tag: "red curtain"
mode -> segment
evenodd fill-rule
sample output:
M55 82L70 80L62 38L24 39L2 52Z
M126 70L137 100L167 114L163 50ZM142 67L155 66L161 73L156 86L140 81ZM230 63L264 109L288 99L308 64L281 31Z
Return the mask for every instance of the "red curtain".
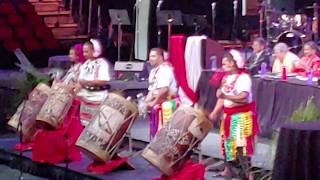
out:
M186 76L185 59L184 57L185 51L186 38L185 35L175 35L170 37L169 62L170 61L174 68L174 72L176 80L178 84L183 90L190 100L194 103L196 103L198 99L198 95L189 87Z

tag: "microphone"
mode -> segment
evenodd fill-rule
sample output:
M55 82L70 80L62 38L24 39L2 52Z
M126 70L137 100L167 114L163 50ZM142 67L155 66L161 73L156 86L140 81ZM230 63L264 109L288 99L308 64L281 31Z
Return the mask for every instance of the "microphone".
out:
M157 11L160 11L161 6L163 2L163 0L159 0L157 5L157 9L156 7Z
M141 2L141 0L136 0L136 3L134 5L135 9Z

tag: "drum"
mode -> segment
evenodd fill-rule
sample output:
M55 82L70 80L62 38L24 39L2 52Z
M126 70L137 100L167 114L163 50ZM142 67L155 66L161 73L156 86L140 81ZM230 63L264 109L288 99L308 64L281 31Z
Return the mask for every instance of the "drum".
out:
M306 35L296 31L286 31L279 35L276 39L276 43L282 42L287 44L290 50L291 51L297 54L302 50L302 47L304 43L306 40Z
M157 133L155 137L150 143L143 151L142 155L145 159L158 168L165 174L169 176L180 171L182 167L184 162L188 159L190 154L189 152L203 140L206 136L212 127L212 123L208 120L202 111L189 107L182 106L176 110L167 124Z
M96 161L104 162L109 160L113 157L122 141L123 138L130 127L138 115L138 110L137 105L125 99L119 95L113 93L109 93L107 97L100 107L98 113L94 117L93 121L84 129L77 141L76 145L90 157Z
M59 128L63 121L72 104L73 98L73 96L67 86L59 85L52 87L53 91L52 92L45 103L42 107L38 115L37 116L37 123L41 122L44 123L49 127L55 129Z
M99 102L93 102L86 100L84 100L82 99L80 107L80 116L81 122L83 126L86 126L93 120L94 116L97 112L99 108L101 103Z
M35 87L29 95L27 100L22 103L18 108L17 112L12 116L8 123L11 126L16 129L20 129L19 124L19 120L21 120L22 128L23 142L33 141L32 140L34 135L36 131L35 123L36 121L36 117L40 110L43 105L46 101L51 92L51 88L46 85L41 83Z

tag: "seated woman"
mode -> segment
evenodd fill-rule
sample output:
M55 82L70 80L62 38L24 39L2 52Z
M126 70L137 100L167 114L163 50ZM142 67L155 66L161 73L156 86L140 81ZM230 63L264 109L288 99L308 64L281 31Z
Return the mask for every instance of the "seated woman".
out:
M75 143L83 129L82 124L81 126L79 113L80 101L74 98L74 89L78 79L79 73L79 69L84 61L83 50L82 44L77 44L69 50L69 57L72 65L63 78L53 80L52 91L46 102L37 116L38 121L37 126L42 125L42 128L35 133L33 148L32 159L33 161L53 163L58 163L66 161L76 161L81 159L81 155L80 152L75 145ZM61 122L58 120L62 118Z
M68 91L71 95L74 84L77 80L79 70L78 70L80 66L84 60L82 50L82 44L78 44L70 49L69 56L71 62L73 62L73 66L69 69L66 75L61 79L55 79L53 84L51 88L44 84L39 84L29 95L28 100L21 104L18 109L16 113L10 120L8 124L15 127L18 123L14 123L15 121L19 122L20 118L22 125L22 144L17 144L16 149L21 151L33 148L32 147L32 143L34 140L37 130L36 125L38 126L40 124L35 122L41 117L45 117L45 119L51 119L51 110L56 108L55 105L60 104L54 102L58 100L54 94L60 92L56 92L58 87L67 87ZM55 127L55 129L59 129L64 122L62 120L62 123ZM62 110L68 112L70 105L67 109ZM45 126L40 126L41 129ZM49 104L55 104L52 106ZM47 111L49 107L50 111Z
M223 116L220 129L221 141L221 146L224 157L226 161L226 166L223 172L216 175L221 176L231 176L231 165L238 162L242 170L241 179L246 179L249 177L250 157L253 153L254 139L258 132L258 126L255 111L255 106L252 99L252 82L250 76L242 70L242 58L239 52L235 50L231 50L230 53L225 54L222 60L222 66L226 73L222 81L222 85L217 91L216 95L218 99L215 107L208 117L213 121L217 118L218 114L223 110Z
M303 49L304 56L298 61L294 70L296 72L305 76L306 76L307 72L311 72L313 75L314 76L320 76L320 58L317 54L318 50L318 47L316 43L311 41L304 44Z
M286 72L289 73L293 72L293 70L295 66L297 61L299 61L299 57L293 53L289 51L289 50L288 46L284 43L279 43L274 46L274 51L276 58L273 63L272 69L272 73L281 73L283 67L286 67Z
M85 43L83 48L84 54L86 61L80 68L79 78L76 90L77 91L77 95L81 100L81 108L80 113L81 121L84 126L88 125L96 111L101 102L107 97L109 87L108 83L113 77L113 69L110 64L105 58L101 57L102 51L102 47L99 41L94 39L92 39Z

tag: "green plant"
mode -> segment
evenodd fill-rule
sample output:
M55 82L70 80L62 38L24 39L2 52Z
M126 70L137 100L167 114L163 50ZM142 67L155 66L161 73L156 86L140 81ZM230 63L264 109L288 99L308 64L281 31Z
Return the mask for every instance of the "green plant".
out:
M307 122L314 121L320 119L320 108L316 106L313 102L314 97L312 96L310 97L309 97L305 106L305 108L303 104L300 105L298 109L294 111L291 117L291 120L297 122Z

